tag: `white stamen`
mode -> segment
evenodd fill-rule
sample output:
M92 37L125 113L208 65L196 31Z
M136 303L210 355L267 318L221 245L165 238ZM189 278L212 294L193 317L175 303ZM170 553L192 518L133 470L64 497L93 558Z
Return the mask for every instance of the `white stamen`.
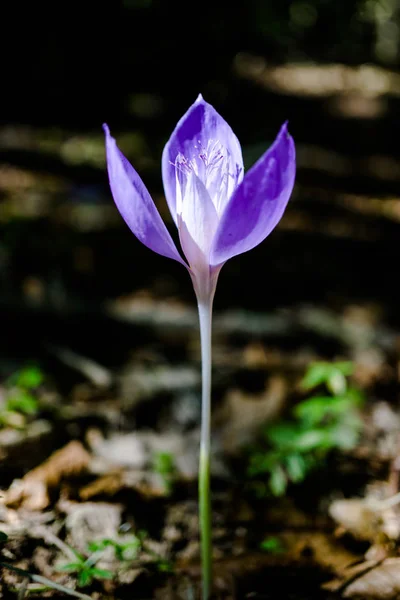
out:
M177 184L181 189L177 191L177 195L181 197L184 196L184 187L186 187L187 179L192 172L200 179L206 188L209 194L217 212L220 215L229 198L237 186L241 171L237 169L237 165L233 162L229 151L218 141L209 139L206 148L199 139L193 146L194 151L191 156L185 156L179 152L174 163L177 173Z

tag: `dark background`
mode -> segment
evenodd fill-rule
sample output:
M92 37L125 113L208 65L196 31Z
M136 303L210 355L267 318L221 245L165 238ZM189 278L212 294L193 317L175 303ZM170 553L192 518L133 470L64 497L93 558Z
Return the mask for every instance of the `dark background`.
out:
M229 262L223 269L216 298L216 309L245 308L261 312L306 303L339 309L350 302L376 302L396 324L400 292L397 284L399 260L400 164L399 2L395 0L249 0L237 3L130 0L99 3L9 4L3 24L2 49L2 107L0 119L0 303L2 308L4 371L11 363L39 353L49 341L69 344L105 358L107 346L114 356L127 329L115 331L105 308L108 302L143 289L158 297L172 297L194 303L190 280L179 265L153 254L134 239L114 207L107 183L101 125L106 120L121 146L143 178L169 225L160 175L160 153L177 121L200 93L228 120L242 143L246 165L250 165L271 143L283 121L288 120L298 151L298 173L296 189L284 219L268 240L255 250ZM270 74L285 65L289 73L272 84Z

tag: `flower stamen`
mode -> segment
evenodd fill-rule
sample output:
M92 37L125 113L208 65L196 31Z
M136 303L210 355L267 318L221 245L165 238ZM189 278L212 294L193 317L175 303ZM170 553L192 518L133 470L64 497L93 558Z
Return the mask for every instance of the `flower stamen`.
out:
M241 173L234 165L229 151L218 141L210 139L205 147L199 139L193 147L194 149L192 156L188 157L179 152L174 163L170 162L183 178L177 174L177 181L181 187L187 182L181 180L193 174L201 180L208 192L218 214L221 215L223 209L234 190L237 186Z

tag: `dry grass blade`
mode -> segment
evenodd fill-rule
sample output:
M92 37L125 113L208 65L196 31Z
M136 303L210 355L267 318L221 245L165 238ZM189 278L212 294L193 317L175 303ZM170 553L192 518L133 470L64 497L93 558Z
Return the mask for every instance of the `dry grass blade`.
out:
M42 576L34 574L29 573L29 572L4 562L0 562L0 566L13 571L22 577L29 579L34 582L56 590L71 596L78 598L82 600L92 600L90 596L79 592L70 588L64 586Z

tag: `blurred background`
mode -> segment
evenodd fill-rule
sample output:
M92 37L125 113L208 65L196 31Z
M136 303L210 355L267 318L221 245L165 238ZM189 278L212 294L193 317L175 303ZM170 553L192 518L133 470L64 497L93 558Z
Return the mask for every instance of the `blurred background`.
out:
M268 240L252 252L231 260L223 269L216 298L216 311L255 311L254 315L298 307L322 329L330 329L330 318L356 307L357 317L369 321L379 315L397 325L400 289L397 283L400 223L399 76L400 39L399 0L248 0L234 6L225 2L205 2L195 7L179 1L129 0L99 4L71 2L51 7L9 5L10 23L19 23L5 32L2 71L3 84L0 123L0 299L2 325L0 370L4 375L26 359L49 358L51 346L66 346L114 368L121 364L137 340L128 322L154 319L154 307L163 299L168 310L195 306L190 280L179 265L153 254L134 239L114 207L106 177L102 123L107 122L121 147L145 181L170 227L159 170L162 149L177 121L200 92L228 121L241 141L247 168L270 145L283 121L287 120L299 153L296 189L284 218ZM333 311L325 321L321 311ZM281 326L275 318L271 329Z

